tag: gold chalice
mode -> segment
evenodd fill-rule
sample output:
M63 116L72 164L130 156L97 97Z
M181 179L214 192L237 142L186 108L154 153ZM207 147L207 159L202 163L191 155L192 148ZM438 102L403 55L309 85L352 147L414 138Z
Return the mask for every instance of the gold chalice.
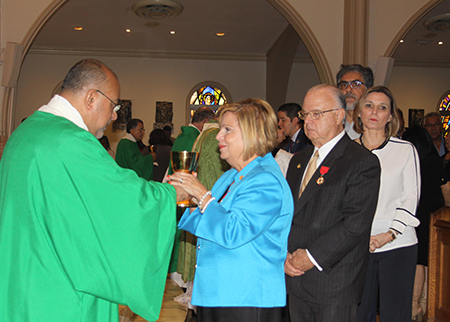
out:
M171 163L173 171L176 172L183 171L181 172L191 173L195 171L197 167L199 158L199 153L195 152L183 151L171 151ZM177 206L185 208L186 207L195 207L196 205L191 199L188 199L177 202Z

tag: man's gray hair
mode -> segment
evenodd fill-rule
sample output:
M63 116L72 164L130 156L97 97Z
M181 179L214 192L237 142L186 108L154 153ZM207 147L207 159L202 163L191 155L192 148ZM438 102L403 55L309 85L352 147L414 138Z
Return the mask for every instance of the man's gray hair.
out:
M86 59L77 63L70 69L63 82L62 86L61 91L66 90L70 91L77 92L81 90L86 86L91 87L95 87L107 81L108 78L105 70L109 70L117 79L117 77L114 72L104 64L98 60L90 59Z
M437 112L430 112L426 114L424 118L425 119L428 117L438 117L440 119L441 117L439 113Z
M344 75L349 72L356 72L360 74L363 78L366 88L367 89L373 86L374 80L373 71L368 67L363 67L362 65L358 64L353 64L349 65L341 65L341 67L340 71L336 74L337 85L339 85L339 83Z

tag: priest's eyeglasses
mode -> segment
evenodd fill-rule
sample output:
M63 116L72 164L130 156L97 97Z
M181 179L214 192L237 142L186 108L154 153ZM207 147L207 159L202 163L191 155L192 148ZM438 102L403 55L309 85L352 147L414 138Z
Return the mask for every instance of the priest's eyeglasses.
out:
M313 110L309 112L301 111L299 113L299 118L303 120L304 120L309 116L314 120L318 120L318 119L322 118L323 114L329 112L337 110L339 110L339 108L334 108L336 109L324 110L325 111L319 110Z
M99 90L95 90L109 100L113 105L114 107L113 112L118 112L121 107L121 105L119 104L117 104L111 99L102 92Z
M349 85L352 89L357 89L361 87L363 85L365 85L366 84L358 80L354 80L349 82L343 81L339 82L338 87L340 90L344 90L348 88Z

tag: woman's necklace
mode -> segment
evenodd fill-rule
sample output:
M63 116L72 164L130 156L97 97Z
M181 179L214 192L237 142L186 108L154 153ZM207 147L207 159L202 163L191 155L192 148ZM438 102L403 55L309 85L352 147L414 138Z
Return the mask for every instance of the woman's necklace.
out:
M372 149L367 148L364 144L363 139L363 134L361 134L360 139L361 145L367 149L371 151L378 149L382 149L388 142L389 141L389 137L386 137L383 143L377 147Z

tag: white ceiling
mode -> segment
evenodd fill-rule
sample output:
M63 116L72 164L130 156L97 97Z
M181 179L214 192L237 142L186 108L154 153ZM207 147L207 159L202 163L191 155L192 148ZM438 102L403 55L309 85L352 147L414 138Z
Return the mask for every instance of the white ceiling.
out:
M271 47L288 24L284 17L265 0L175 0L184 6L184 10L178 17L161 20L149 20L136 16L130 8L136 0L71 0L52 17L41 31L31 48L33 52L62 51L86 51L90 53L104 53L120 55L137 55L209 58L263 60ZM420 66L450 67L450 27L445 31L432 33L423 26L423 22L431 16L450 12L450 0L445 0L430 12L413 27L395 53L396 64ZM310 59L305 47L300 45L297 55L304 60ZM155 21L161 24L156 27L144 26L147 21ZM417 46L418 41L428 40L427 45ZM83 31L76 31L72 28L79 25L83 26ZM225 32L225 37L217 37L215 32ZM445 45L439 46L435 43L441 39ZM171 30L177 31L174 35L169 34ZM124 32L127 28L131 29L131 33Z
M150 20L139 17L132 12L131 7L135 1L131 0L71 0L47 23L33 44L33 49L48 49L65 50L69 49L103 51L121 51L174 54L179 55L185 54L218 55L240 55L254 57L264 56L278 37L289 23L265 0L176 0L184 6L184 11L177 17L168 19ZM158 27L148 27L144 24L149 21L153 21L161 23ZM77 25L82 25L84 29L78 32L72 28ZM216 32L226 32L225 37L216 36ZM132 29L131 33L124 32L127 28ZM174 35L169 34L171 30L177 31Z

